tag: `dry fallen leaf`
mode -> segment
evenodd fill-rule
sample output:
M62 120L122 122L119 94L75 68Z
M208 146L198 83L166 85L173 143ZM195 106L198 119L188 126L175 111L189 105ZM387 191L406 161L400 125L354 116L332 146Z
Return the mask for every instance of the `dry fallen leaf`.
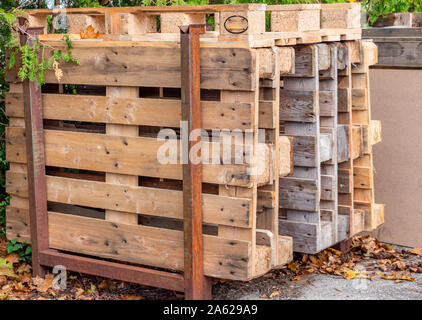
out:
M80 34L81 39L97 39L99 36L99 32L95 32L94 26L93 28L92 25L90 25L84 30L82 30L81 29Z
M295 277L290 280L292 281L296 281L300 280L301 277L302 276L299 275L295 276Z
M44 279L37 276L38 277L33 278L33 284L38 292L44 293L48 291L48 289L52 288L54 276L51 274L47 274Z
M13 264L7 261L5 260L7 259L0 258L0 276L3 275L9 278L9 279L13 279L16 278L16 275L14 271Z
M141 300L145 299L141 296L131 295L127 295L129 296L124 296L123 295L122 300Z
M294 262L290 262L288 265L288 267L291 271L296 272L299 268L299 263L292 261Z
M9 254L8 254L5 259L7 262L12 263L18 263L19 261L19 254L15 253L17 252L13 252Z
M82 288L78 288L75 293L75 298L77 299L81 297L81 296L85 294L85 290Z
M422 248L415 248L409 251L411 254L417 255L422 257Z
M277 296L279 296L280 292L281 291L277 290L273 292L272 292L269 297L271 299Z
M31 267L30 265L26 263L23 263L17 267L16 272L17 274L30 273L31 273Z

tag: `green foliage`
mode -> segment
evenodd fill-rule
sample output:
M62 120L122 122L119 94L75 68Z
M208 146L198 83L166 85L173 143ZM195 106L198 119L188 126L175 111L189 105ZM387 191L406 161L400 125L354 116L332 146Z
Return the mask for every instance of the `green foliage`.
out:
M361 3L366 7L368 14L368 19L370 24L373 24L379 17L389 13L412 12L421 12L422 6L422 0L366 0Z
M7 243L7 253L9 254L14 252L18 254L19 256L19 262L27 262L31 261L32 257L31 256L32 250L31 246L27 244L23 241L24 242L19 243L16 238L15 238L8 242Z

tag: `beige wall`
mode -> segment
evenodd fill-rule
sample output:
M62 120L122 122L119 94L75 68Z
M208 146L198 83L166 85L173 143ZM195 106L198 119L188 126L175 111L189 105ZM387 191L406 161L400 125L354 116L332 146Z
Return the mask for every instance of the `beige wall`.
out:
M422 247L422 70L404 70L372 69L370 74L372 119L382 120L382 142L374 146L375 190L375 202L385 204L385 224L375 231L375 236L384 242L416 247Z

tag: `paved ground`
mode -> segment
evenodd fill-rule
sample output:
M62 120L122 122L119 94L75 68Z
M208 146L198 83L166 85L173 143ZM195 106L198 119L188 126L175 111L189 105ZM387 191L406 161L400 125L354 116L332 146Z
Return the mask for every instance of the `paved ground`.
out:
M302 275L298 281L291 281L292 277L280 272L273 272L273 273L261 278L253 280L247 283L237 282L230 282L218 284L214 287L214 298L223 300L228 299L251 300L249 299L268 299L273 294L272 300L387 300L422 300L422 273L412 273L412 277L416 280L413 282L409 281L397 282L393 280L386 280L377 275L372 280L366 279L357 279L347 280L341 276L321 274ZM373 270L376 263L376 259L369 259L358 265L356 269L365 272L372 273L382 270ZM422 260L414 256L410 256L404 262L413 263L422 262ZM407 249L405 248L395 248L398 249Z
M323 275L308 275L304 276L297 282L284 283L276 288L280 290L280 295L272 299L278 299L289 300L293 299L300 300L422 300L422 285L417 285L422 279L422 274L417 274L415 282L407 282L397 283L379 278L372 280L357 279L347 280L339 276ZM259 292L244 292L239 294L236 298L240 300L261 299L262 294ZM214 297L220 299L225 299L225 296Z

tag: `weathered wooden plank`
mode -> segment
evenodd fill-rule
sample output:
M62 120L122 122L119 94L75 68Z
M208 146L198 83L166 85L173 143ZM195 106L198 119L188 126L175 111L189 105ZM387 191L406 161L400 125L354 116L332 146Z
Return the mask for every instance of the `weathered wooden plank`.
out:
M337 3L335 4L332 3L328 4L321 4L321 29L327 28L328 29L333 28L350 29L357 28L361 28L361 3Z
M303 179L288 177L280 178L279 193L279 204L280 208L289 209L309 211L319 211L319 197L318 186L316 181L312 179Z
M351 110L351 105L349 102L351 98L351 92L350 88L339 88L338 91L338 112L350 112Z
M181 100L117 97L53 94L43 94L43 118L48 119L74 121L94 122L131 125L138 125L172 127L179 127L181 119ZM203 129L250 129L252 116L251 105L246 103L229 103L213 101L202 101L201 106ZM6 115L10 117L23 117L23 93L6 93ZM271 117L269 101L260 102L260 123L262 128L270 127L274 121Z
M314 47L307 45L298 45L294 47L295 49L295 73L292 77L314 77L317 72L315 60L317 60Z
M6 233L7 239L11 240L16 238L19 242L23 242L30 243L30 236L29 213L29 208L19 208L8 206L6 209Z
M382 141L382 125L380 120L371 120L369 130L369 145L371 146L378 143Z
M365 110L368 110L368 90L365 88L360 89L355 87L352 91L352 109L353 111L357 110L361 111Z
M372 189L373 187L373 173L370 167L364 167L354 166L353 171L353 178L354 188L365 189Z
M338 172L338 192L340 193L347 194L352 192L353 190L351 175L350 170L344 169L339 169Z
M320 135L319 146L320 158L320 162L324 162L329 160L333 158L332 139L332 135L328 133L323 133L321 134Z
M140 187L92 181L51 176L47 176L47 197L48 201L105 209L171 218L183 219L182 203L182 191L144 187ZM252 200L239 198L221 196L203 193L203 208L204 222L214 224L229 225L247 228L251 226L250 209ZM12 195L27 198L27 183L26 174L6 171L6 192Z
M49 130L44 130L45 140L46 165L51 166L108 172L113 173L165 178L182 180L182 169L178 153L175 157L177 163L161 164L157 158L158 151L163 144L169 141L159 141L155 138L139 137L111 136L100 134L95 134ZM212 164L213 161L220 161L220 153L213 156L210 151L210 164L203 164L203 182L247 186L255 181L255 176L250 171L251 165L233 164ZM7 161L26 163L24 128L8 128L7 130L7 141L6 145ZM268 174L269 164L261 161L257 164L264 167L258 169L258 180L262 182L269 181L269 177L262 177L262 174ZM210 150L210 145L204 142L202 145L205 150ZM173 140L176 148L177 148L177 140ZM245 150L246 157L250 150ZM270 157L265 158L271 161Z
M351 130L352 136L351 159L355 159L358 157L363 155L364 146L363 137L362 127L358 125L353 125Z
M304 136L288 135L293 137L293 162L294 166L315 167L319 165L318 163L316 154L317 150L317 142L315 136Z
M301 91L285 90L281 90L280 95L280 120L286 121L307 122L316 122L317 95L315 91Z
M320 198L321 200L334 201L336 196L335 192L332 191L335 190L334 186L335 180L333 176L327 175L321 175L321 191Z
M258 124L259 128L266 129L272 129L276 128L278 120L275 115L276 115L275 108L278 108L275 101L259 101L259 120ZM249 127L252 127L252 122L250 117L247 123ZM252 113L249 109L249 116L252 117ZM237 114L234 114L232 118L236 118L237 118ZM224 111L222 111L221 116L222 118L224 115ZM233 123L238 122L234 119L231 122ZM241 122L243 125L247 122L243 121ZM224 127L220 125L219 128L224 128ZM239 125L237 128L242 129ZM218 118L216 122L220 122ZM231 128L228 125L226 128ZM234 128L233 124L231 125Z
M75 45L71 54L79 61L80 65L73 63L62 63L60 67L64 73L60 83L84 84L89 85L126 86L169 87L180 88L180 49L168 47L140 47L136 46L126 47L79 47ZM201 76L201 89L250 90L255 90L253 70L254 70L254 61L250 50L241 48L202 48L200 54ZM7 81L12 82L20 81L17 74L19 66L18 64L7 72ZM59 83L53 71L48 71L45 75L45 83Z
M51 248L94 256L177 270L183 270L183 232L179 231L136 225L121 224L109 221L57 213L49 211L49 224L50 244ZM206 275L216 277L240 280L247 280L250 276L250 266L248 260L250 256L250 243L246 241L223 239L214 236L204 235L204 271Z
M305 31L311 31L320 29L320 6L321 5L317 4L310 5L299 7L301 5L272 5L267 7L271 14L271 32L282 32Z
M293 137L284 136L280 136L279 139L279 154L280 152L279 161L279 176L281 177L285 176L292 175L294 171L293 154Z
M347 161L350 159L349 136L349 126L347 125L340 125L339 123L337 131L338 134L337 137L338 144L337 142L338 149L337 151L338 153L338 161L339 163Z
M317 252L319 245L318 239L320 235L319 224L301 222L297 221L290 221L279 219L279 234L289 236L293 238L293 250L298 252L309 253L313 253Z
M334 116L334 96L332 91L320 91L319 94L319 115L322 116L326 117L330 117Z

